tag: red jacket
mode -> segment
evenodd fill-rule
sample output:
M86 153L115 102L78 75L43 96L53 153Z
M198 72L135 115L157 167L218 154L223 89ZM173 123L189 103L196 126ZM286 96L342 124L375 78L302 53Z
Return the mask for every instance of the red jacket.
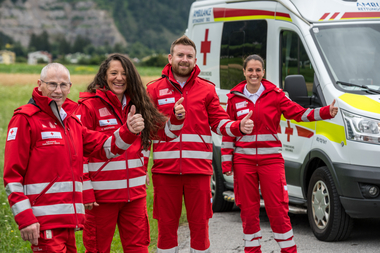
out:
M84 209L82 197L83 163L83 153L87 156L94 156L104 159L109 159L114 156L123 153L133 142L138 137L127 130L126 126L119 128L111 137L83 127L78 118L71 114L76 107L76 103L66 98L63 108L68 115L62 122L55 102L49 98L41 95L36 86L33 92L33 102L16 109L8 127L8 134L5 149L4 172L4 183L9 202L17 223L21 229L39 221L41 230L60 228L82 228L84 220Z
M305 122L328 119L332 118L329 110L329 106L313 109L304 108L298 104L290 100L281 89L277 87L269 81L262 79L262 83L265 89L255 104L243 94L246 81L244 81L235 86L228 95L227 112L233 120L242 119L249 111L253 111L251 118L254 122L254 128L252 133L239 138L223 137L222 146L222 165L223 173L232 170L232 161L235 163L252 163L259 165L283 162L281 151L282 145L277 135L277 130L279 126L282 114L287 119L293 119L298 122Z
M170 142L158 141L154 141L153 148L153 154L154 164L152 170L153 173L175 174L201 174L212 175L212 143L211 130L219 134L228 135L233 137L242 135L239 128L240 121L231 121L225 111L221 106L213 84L205 80L198 77L200 70L196 65L191 75L182 89L172 74L170 63L162 71L163 77L148 86L147 90L159 110L165 114L170 115L174 103L183 96L184 98L183 104L186 111L186 119L180 136L176 139Z
M140 136L134 142L130 148L121 156L106 161L95 158L89 158L89 163L84 165L84 203L99 202L129 202L146 196L146 165L144 168L144 157L142 153L142 142ZM123 108L121 103L115 94L110 91L97 90L96 93L80 93L79 107L75 113L81 120L82 124L92 130L98 131L107 134L111 134L126 122L131 103ZM181 125L183 120L179 121L175 118L174 112L170 121L174 124ZM158 132L164 140L172 140L173 138L164 135L164 130ZM173 134L179 134L179 130L173 130ZM177 135L171 137L177 138ZM128 97L126 101L130 101Z

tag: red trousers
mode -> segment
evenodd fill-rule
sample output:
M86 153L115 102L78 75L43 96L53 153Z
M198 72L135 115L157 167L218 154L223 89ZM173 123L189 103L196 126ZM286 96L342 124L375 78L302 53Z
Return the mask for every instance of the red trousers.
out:
M38 238L38 246L32 245L31 246L33 252L50 253L56 252L61 253L75 253L77 252L75 236L75 229L71 228L59 228L61 229L56 229L40 231L40 238Z
M245 252L261 252L260 239L262 238L261 233L259 216L260 210L260 202L259 183L262 196L264 200L266 212L269 219L272 230L274 234L274 238L279 244L282 253L289 252L298 252L293 239L293 233L291 223L288 214L288 194L285 176L284 163L280 164L273 164L258 166L254 166L251 164L234 164L234 184L235 200L237 205L241 210L241 216L244 235L245 248Z
M99 203L99 207L95 207L91 210L86 210L86 216L85 227L83 233L83 242L87 252L110 252L111 244L117 223L118 226L120 237L124 252L133 253L148 253L148 248L150 241L150 234L146 203L146 198L140 198L128 203L127 202L117 203Z
M153 216L158 222L158 242L157 244L158 252L165 250L165 252L174 252L178 246L178 239L177 234L182 208L182 198L184 197L191 238L190 242L190 246L192 250L204 251L209 249L210 245L209 236L209 220L212 216L212 209L210 183L211 176L207 175L196 175L192 174L186 175L181 175L159 174L153 174L154 196L154 203Z

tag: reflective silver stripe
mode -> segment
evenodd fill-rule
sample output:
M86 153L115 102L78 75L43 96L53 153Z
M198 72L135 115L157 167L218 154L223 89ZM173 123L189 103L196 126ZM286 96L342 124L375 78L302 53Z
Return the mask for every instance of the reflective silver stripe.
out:
M14 216L15 216L20 213L26 210L31 208L31 205L29 199L25 199L25 200L20 201L14 204L11 209L12 209L12 212Z
M116 145L119 149L126 150L132 145L130 144L129 144L123 141L121 137L120 138L119 129L114 132L115 142ZM110 137L112 137L111 135Z
M231 125L235 122L230 121L232 122L230 122L226 124L226 128L225 128L227 133L230 137L234 137L236 136L232 134L231 129Z
M177 134L176 136L175 134L171 132L169 124L170 124L169 121L165 124L165 128L164 130L167 137L168 135L168 137L173 139L177 138Z
M8 197L11 193L15 192L19 192L21 193L25 192L23 190L23 185L20 183L8 183L6 187L5 186L5 190Z
M231 161L232 161L233 155L222 155L221 158L222 162Z
M293 235L293 231L291 228L291 230L285 233L274 233L273 231L274 237L274 239L285 240L291 238Z
M245 239L244 243L244 247L259 247L260 245L260 239L255 239L257 240L247 241Z
M83 191L93 189L92 184L92 182L90 181L84 181L83 184Z
M146 181L146 175L143 176L129 179L129 186L130 188L138 186L145 185Z
M179 251L179 249L177 245L176 247L174 247L170 249L161 249L157 248L157 253L178 253Z
M315 110L314 108L314 118L317 122L317 120L322 120L321 116L320 115L320 108L316 108Z
M85 214L85 209L83 204L81 203L75 203L77 213L84 214Z
M278 241L278 243L281 249L282 248L288 248L296 245L294 239L287 241Z
M141 167L143 166L143 161L140 159L130 159L132 160L128 160L128 167L129 169Z
M212 159L212 152L197 151L193 151L183 150L182 153L182 158L199 159Z
M154 151L153 154L153 159L179 159L180 157L180 151L168 151L158 152Z
M46 192L46 194L58 193L67 192L72 192L73 190L73 184L71 181L65 182L57 182L52 185ZM50 184L48 183L40 183L38 184L28 184L24 186L24 194L26 195L30 195L39 194ZM75 183L75 191L78 192L82 192L82 183L77 181Z
M88 173L89 171L88 164L83 164L83 173Z
M210 249L211 248L209 248L205 250L196 250L192 248L190 248L190 253L210 253L211 252Z
M276 133L275 135L269 134L260 134L258 135L257 136L257 141L277 141L278 137L278 136ZM246 135L239 139L239 141L244 142L252 142L256 141L256 135Z
M142 152L143 156L149 158L150 156L150 151L149 150L145 151L147 150L142 150Z
M73 204L55 204L55 205L35 206L32 207L33 212L36 217L41 216L50 215L69 214L73 214L75 213Z
M257 148L258 152L257 154L261 155L264 154L276 154L281 153L282 149L281 147L275 147L271 148ZM238 147L235 149L235 153L250 155L254 155L256 154L256 149L254 148L244 148Z
M120 170L124 170L126 169L126 165L125 161L112 161L114 162L110 162L101 170L104 171L109 171ZM91 172L95 172L99 170L100 168L104 163L105 162L98 162L96 163L89 163L89 171Z
M221 135L222 135L220 128L226 123L230 121L231 120L224 119L226 120L221 120L219 123L218 127L217 128L217 133Z
M125 180L114 180L112 181L92 181L92 185L94 190L108 190L123 189L127 188L127 181Z
M250 241L255 238L263 237L262 236L262 235L261 231L259 231L253 234L244 234L243 240Z
M222 142L221 148L223 148L234 149L235 147L234 142Z
M111 136L104 142L103 147L103 148L105 152L107 158L110 159L114 157L115 157L115 153L114 155L111 151L111 144L113 136Z
M182 129L183 125L184 124L179 125L175 125L170 122L170 120L168 120L167 123L170 131L177 131Z
M310 113L312 109L308 108L304 113L301 118L302 121L305 122L309 122L309 121L307 117L309 113Z
M182 134L182 142L193 142L202 143L203 141L211 144L212 142L212 136L210 135L201 135L203 139L204 140L202 140L198 134ZM154 140L153 143L167 143L164 141ZM172 142L179 142L180 140L180 138L176 138L176 139L169 141Z

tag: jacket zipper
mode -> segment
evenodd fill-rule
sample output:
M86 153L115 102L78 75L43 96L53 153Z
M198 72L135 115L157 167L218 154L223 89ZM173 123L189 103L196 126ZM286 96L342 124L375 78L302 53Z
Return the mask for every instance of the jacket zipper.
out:
M128 159L127 152L125 152L126 162L125 160L126 164L126 166L127 180L126 178L127 184L127 197L129 203L131 201L130 194L129 179L129 174Z
M58 179L61 176L57 175L44 189L37 197L33 200L32 205L35 205L40 197L46 193Z

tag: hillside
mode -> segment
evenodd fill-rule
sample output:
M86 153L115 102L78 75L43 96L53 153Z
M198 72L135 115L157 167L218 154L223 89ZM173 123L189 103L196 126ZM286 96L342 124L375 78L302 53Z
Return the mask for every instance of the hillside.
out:
M167 52L172 40L184 33L187 24L189 7L194 0L87 0L14 0L0 0L0 33L12 38L14 42L20 42L22 46L27 47L33 34L39 35L46 31L51 43L59 41L63 37L72 45L78 36L89 39L95 47L105 45L113 46L119 44L124 46L139 43L157 52Z

